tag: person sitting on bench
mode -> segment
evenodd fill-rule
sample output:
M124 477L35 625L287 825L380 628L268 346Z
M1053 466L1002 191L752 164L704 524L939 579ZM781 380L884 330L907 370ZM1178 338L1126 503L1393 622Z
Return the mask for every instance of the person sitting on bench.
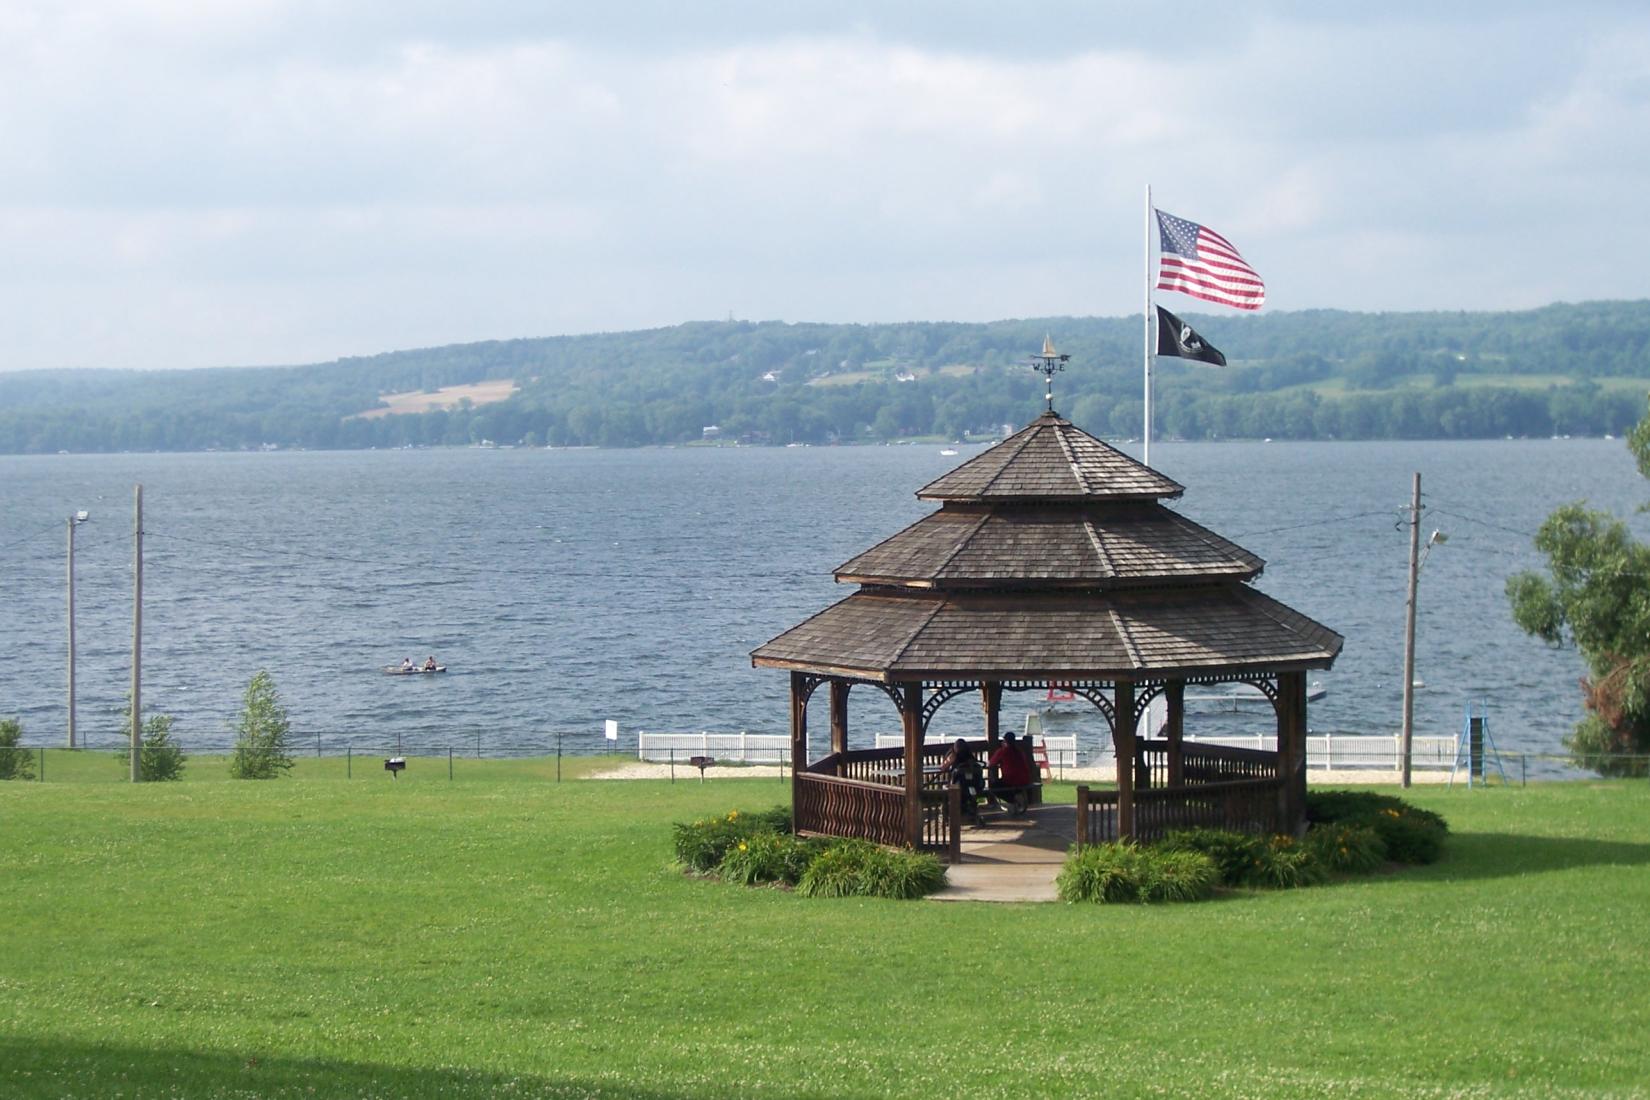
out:
M941 780L948 780L961 788L963 808L977 824L979 816L977 802L983 787L983 769L965 739L958 738L951 749L941 762Z
M998 777L989 792L995 802L1001 797L1017 813L1023 813L1027 803L1026 792L1032 781L1031 772L1026 755L1012 733L1008 733L994 753L989 757L989 764L998 770Z

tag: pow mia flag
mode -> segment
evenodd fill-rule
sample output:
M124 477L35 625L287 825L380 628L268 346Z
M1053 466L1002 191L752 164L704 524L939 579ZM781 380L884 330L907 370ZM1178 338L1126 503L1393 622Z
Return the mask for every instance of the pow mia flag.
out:
M1218 366L1225 366L1227 361L1221 352L1208 343L1187 324L1166 309L1157 306L1158 325L1156 354L1205 362Z

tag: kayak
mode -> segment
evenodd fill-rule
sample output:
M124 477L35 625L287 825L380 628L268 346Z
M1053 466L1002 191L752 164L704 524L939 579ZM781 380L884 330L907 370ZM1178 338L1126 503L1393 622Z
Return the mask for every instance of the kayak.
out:
M398 676L417 675L436 673L444 673L448 670L445 665L440 665L431 670L418 666L407 668L400 666L384 666L383 670L385 674Z

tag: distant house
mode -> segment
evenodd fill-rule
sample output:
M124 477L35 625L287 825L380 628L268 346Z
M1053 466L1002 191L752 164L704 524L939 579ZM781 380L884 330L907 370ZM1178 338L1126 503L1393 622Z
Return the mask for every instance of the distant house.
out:
M770 383L775 383L780 379L781 372L776 370L771 370L762 375L762 381Z
M901 370L895 374L895 381L899 383L912 382L916 380L916 376L913 372L906 370Z
M719 426L715 425L710 425L702 427L702 439L709 440L719 438L721 434L721 430Z

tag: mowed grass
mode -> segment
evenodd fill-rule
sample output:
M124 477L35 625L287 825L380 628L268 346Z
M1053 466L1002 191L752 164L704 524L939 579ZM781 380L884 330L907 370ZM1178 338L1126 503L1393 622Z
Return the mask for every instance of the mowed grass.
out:
M771 779L554 783L554 760L456 762L419 761L397 782L377 770L341 783L342 761L306 761L292 779L230 782L215 761L193 760L182 784L52 783L53 755L45 784L0 783L0 1095L9 1096L1221 1096L1644 1096L1650 1079L1650 972L1642 937L1650 902L1650 783L1585 783L1457 792L1414 790L1413 801L1446 814L1455 830L1444 862L1354 882L1284 893L1240 892L1206 904L1146 908L817 900L687 878L669 864L671 822L782 802L788 786Z

